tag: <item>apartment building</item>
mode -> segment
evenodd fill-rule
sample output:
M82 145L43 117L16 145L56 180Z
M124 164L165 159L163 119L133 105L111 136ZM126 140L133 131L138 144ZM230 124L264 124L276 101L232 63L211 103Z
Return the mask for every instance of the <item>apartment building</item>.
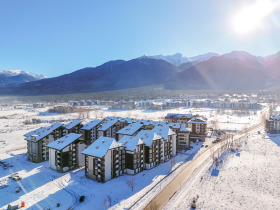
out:
M117 140L121 139L124 135L133 136L134 136L142 129L143 125L144 124L138 123L133 123L131 124L130 124L118 131L117 132Z
M85 145L83 141L81 139L82 134L70 133L56 140L46 145L47 148L49 148L49 167L59 172L66 172L78 167L84 166L85 162L85 158L83 154L81 152L85 149Z
M48 160L49 158L49 149L45 147L48 144L61 137L63 132L63 124L59 123L55 123L52 125L47 127L43 127L30 132L24 135L26 137L25 139L27 142L27 148L28 160L36 163Z
M126 169L126 173L132 175L136 174L142 171L145 167L144 163L145 159L144 152L145 147L144 143L141 139L141 138L134 136L129 136L125 135L117 142L121 143L125 148L125 157Z
M98 137L98 128L99 128L101 124L104 120L93 120L84 125L80 130L81 130L81 134L83 134L83 137L82 137L86 145L89 145L95 141Z
M71 133L78 133L79 135L81 127L83 127L82 122L81 120L75 120L73 121L68 123L64 125L63 126L64 130L63 128L63 136L68 134Z
M176 133L168 126L157 126L152 129L152 132L154 132L158 135L162 137L164 141L163 142L162 148L163 148L162 154L163 156L163 161L166 161L175 156L176 156Z
M107 137L101 136L95 141L90 145L81 153L85 155L85 175L89 178L95 180L99 182L105 182L111 179L122 175L126 172L125 159L125 150L124 146L116 141L115 139Z
M145 154L144 152L145 160L145 169L150 169L157 166L158 165L162 162L164 161L164 149L163 138L155 133L155 132L147 130L142 130L135 136L138 137L143 141L145 145L145 150L144 148Z
M275 115L271 116L267 121L266 119L266 131L270 133L280 133L280 115Z

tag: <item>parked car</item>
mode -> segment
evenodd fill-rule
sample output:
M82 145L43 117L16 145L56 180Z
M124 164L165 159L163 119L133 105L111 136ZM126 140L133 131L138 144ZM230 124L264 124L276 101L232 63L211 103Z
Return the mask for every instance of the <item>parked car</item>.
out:
M86 196L80 196L79 203L80 201L80 203L84 201L85 197Z

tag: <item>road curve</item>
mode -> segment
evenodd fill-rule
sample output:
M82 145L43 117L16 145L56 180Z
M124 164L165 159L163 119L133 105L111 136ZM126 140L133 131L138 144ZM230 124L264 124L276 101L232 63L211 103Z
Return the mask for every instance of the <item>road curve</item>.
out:
M223 141L206 150L191 162L187 167L183 169L181 173L177 175L175 179L170 182L145 208L145 210L150 210L163 209L164 207L167 203L180 188L191 176L195 171L198 168L210 157L211 157L211 150L217 151L220 148L227 142ZM259 124L255 125L250 128L243 134L234 140L234 141L238 141L239 140L253 131L260 128L264 125L264 122L260 122Z

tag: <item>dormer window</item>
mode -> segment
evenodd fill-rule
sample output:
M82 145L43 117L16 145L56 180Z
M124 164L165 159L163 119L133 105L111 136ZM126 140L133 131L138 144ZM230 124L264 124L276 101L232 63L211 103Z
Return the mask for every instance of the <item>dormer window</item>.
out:
M36 140L37 135L31 135L31 139L34 140Z

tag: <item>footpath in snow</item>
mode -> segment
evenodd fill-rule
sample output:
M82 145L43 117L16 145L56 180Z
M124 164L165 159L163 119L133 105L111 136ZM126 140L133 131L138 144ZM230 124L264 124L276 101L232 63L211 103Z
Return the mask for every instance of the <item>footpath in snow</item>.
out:
M279 177L280 171L280 135L272 135L264 137L265 136L257 134L250 136L248 140L243 142L241 148L235 152L227 151L221 155L220 160L222 161L217 167L213 165L211 159L201 172L187 182L182 186L181 190L177 192L165 207L166 210L173 209L190 209L193 198L195 197L197 209L279 209L280 203L280 181Z

